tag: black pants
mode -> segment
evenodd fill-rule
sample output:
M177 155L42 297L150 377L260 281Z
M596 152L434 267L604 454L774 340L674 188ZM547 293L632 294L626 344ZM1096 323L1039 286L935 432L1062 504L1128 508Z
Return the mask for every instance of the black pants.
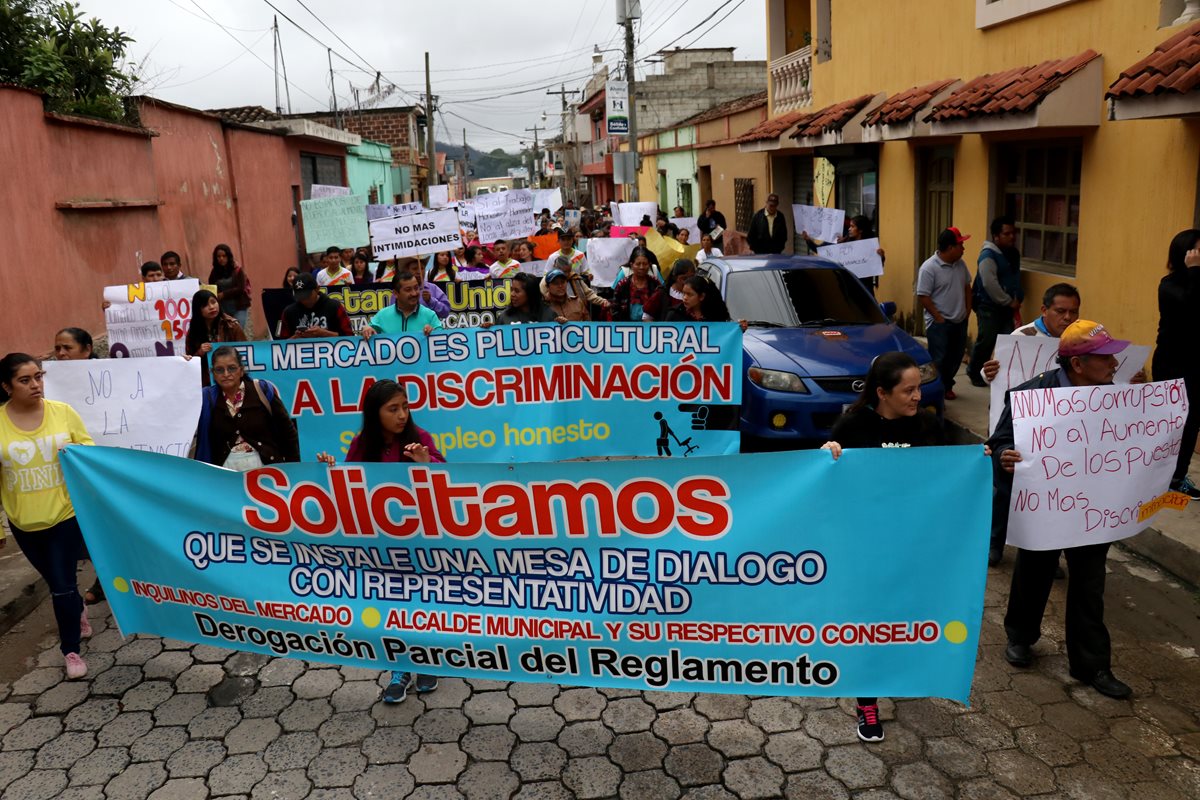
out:
M1111 669L1111 642L1104 620L1104 605L1105 571L1109 542L1065 549L1068 571L1066 618L1066 645L1071 676L1088 682L1098 671ZM1035 551L1020 549L1015 563L1008 606L1004 623L1009 642L1032 646L1041 636L1041 624L1059 558L1059 550Z
M1187 476L1192 456L1196 448L1198 433L1200 433L1200 410L1196 407L1200 400L1200 375L1185 379L1188 402L1188 413L1183 430L1181 442L1181 447L1173 477L1173 481L1179 481ZM1161 379L1155 374L1156 381Z
M54 611L59 630L61 650L63 654L79 652L81 635L80 628L84 602L77 589L76 566L84 543L76 518L72 517L49 529L35 532L23 531L9 521L12 533L24 555L49 586Z
M992 513L991 520L990 549L1002 549L1006 543L1012 485L1012 477L1008 475L994 477L993 484ZM993 471L999 471L998 467Z
M960 368L965 350L967 331L967 320L956 322L930 323L926 329L928 348L932 361L936 364L945 390L953 389L955 376Z
M980 305L976 310L978 326L976 341L967 368L968 378L980 378L983 364L991 358L995 348L996 339L998 335L1011 333L1015 330L1014 312L1012 308L993 305Z

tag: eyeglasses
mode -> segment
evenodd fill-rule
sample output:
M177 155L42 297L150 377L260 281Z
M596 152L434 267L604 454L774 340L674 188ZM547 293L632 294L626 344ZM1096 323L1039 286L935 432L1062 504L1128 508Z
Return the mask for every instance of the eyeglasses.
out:
M231 375L236 374L242 370L241 366L216 366L212 368L213 375Z

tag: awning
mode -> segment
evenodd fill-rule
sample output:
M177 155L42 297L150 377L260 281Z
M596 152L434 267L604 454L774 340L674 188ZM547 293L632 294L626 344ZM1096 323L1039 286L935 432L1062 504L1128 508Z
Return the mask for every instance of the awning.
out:
M829 106L813 114L810 119L799 125L791 137L801 147L824 147L863 142L863 131L862 122L870 108L884 100L886 95L880 94L867 94Z
M985 75L973 79L953 92L942 102L935 104L923 121L931 123L931 135L953 135L1050 128L1099 126L1103 105L1098 101L1102 87L1102 58L1094 50L1089 50L1072 57Z
M779 149L782 145L782 141L785 134L791 131L800 123L811 117L814 112L804 110L793 111L778 117L770 118L761 122L736 139L740 152L756 152Z
M931 124L919 118L925 108L943 102L950 94L962 85L962 81L956 78L938 81L924 85L910 88L892 95L868 112L862 123L864 141L869 142L900 140L931 136Z
M1161 44L1150 54L1122 72L1119 78L1110 86L1106 96L1112 103L1115 120L1183 117L1200 115L1200 58L1200 21L1179 32Z

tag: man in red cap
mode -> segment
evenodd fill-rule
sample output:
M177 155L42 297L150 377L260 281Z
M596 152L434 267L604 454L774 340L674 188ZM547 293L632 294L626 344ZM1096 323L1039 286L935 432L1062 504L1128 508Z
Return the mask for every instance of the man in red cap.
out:
M990 441L994 466L994 486L998 501L995 507L1005 509L1005 527L1012 489L1014 464L1023 460L1015 445L1010 399L1011 391L1064 387L1085 387L1111 384L1119 363L1115 356L1131 343L1112 338L1102 325L1082 319L1065 328L1059 340L1058 366L1005 393L1005 408ZM1064 552L1069 568L1066 615L1066 645L1070 675L1112 698L1126 698L1132 690L1111 673L1111 642L1104 621L1104 595L1106 560L1110 542L1066 548ZM1026 668L1034 662L1032 647L1040 638L1041 624L1059 557L1059 550L1042 551L1019 549L1013 574L1009 601L1004 623L1008 640L1004 658L1012 665Z
M951 226L939 234L937 245L938 251L921 265L918 273L916 294L923 308L928 347L933 362L937 365L945 390L945 399L952 400L958 396L953 392L954 378L962 363L966 345L968 319L971 311L971 277L963 259L964 250L963 243L970 238Z

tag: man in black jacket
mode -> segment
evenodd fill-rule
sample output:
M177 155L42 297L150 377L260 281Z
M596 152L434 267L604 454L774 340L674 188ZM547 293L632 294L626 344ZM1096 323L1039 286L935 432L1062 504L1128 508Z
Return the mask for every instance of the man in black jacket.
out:
M786 246L788 238L788 230L786 222L782 214L778 213L779 205L779 196L773 193L767 196L766 207L756 212L752 219L747 236L748 245L754 254L781 254Z
M1049 388L1111 385L1118 363L1115 356L1130 344L1126 341L1113 339L1101 325L1081 319L1066 328L1059 340L1059 367L1046 372L1006 392L1004 411L988 444L992 448L995 499L994 514L1000 513L1006 528L1015 465L1023 459L1016 448L1010 400L1012 391ZM1111 642L1104 620L1105 569L1109 542L1064 548L1069 570L1066 616L1066 644L1070 675L1105 695L1116 698L1129 697L1131 689L1111 673ZM1004 623L1008 640L1004 658L1014 666L1029 667L1033 660L1032 646L1040 637L1042 620L1058 562L1059 550L1019 550L1013 572L1009 601Z
M703 214L697 219L697 227L701 235L707 234L713 235L713 242L714 246L719 249L723 247L723 233L727 226L726 219L722 213L716 209L716 200L709 199L706 204ZM720 233L713 234L719 227Z

